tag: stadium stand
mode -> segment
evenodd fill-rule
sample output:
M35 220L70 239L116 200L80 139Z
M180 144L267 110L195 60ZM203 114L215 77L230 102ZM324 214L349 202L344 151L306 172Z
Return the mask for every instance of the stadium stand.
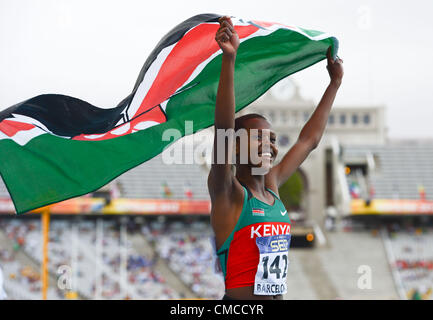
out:
M164 163L163 158L164 154L161 154L142 165L140 165L118 177L113 181L118 184L121 197L128 198L140 198L159 199L168 197L172 199L186 199L185 193L186 187L190 188L193 199L209 199L207 187L207 173L200 165L194 164L168 164ZM166 196L163 189L163 184L167 184L172 195Z
M54 220L51 224L49 248L50 252L49 267L51 274L56 275L61 266L76 266L76 278L72 275L71 287L77 291L82 298L91 299L95 298L114 299L162 299L179 298L178 294L168 285L158 271L154 269L152 260L148 257L137 254L129 244L125 247L120 244L120 234L117 222L112 220L104 221L103 232L103 253L98 255L96 247L96 227L94 221ZM23 221L11 220L2 222L1 226L8 236L18 243L25 253L35 261L41 262L40 222L34 219ZM32 299L40 299L40 286L39 271L33 271L33 278L29 276L28 287L19 289L13 288L12 294L17 291L26 293L31 292L36 292L35 296L26 297ZM122 250L127 250L127 280L122 282L121 258ZM56 281L51 281L52 290L57 290L59 294L48 296L52 299L65 298L65 291L60 290ZM102 275L102 289L99 298L96 291L99 267ZM11 270L7 263L5 273L17 273L22 266L18 264L11 265ZM32 274L30 269L27 273ZM7 287L8 292L11 287ZM8 256L7 252L3 254Z
M433 230L431 227L415 228L402 228L396 225L383 233L389 243L387 250L389 251L390 263L396 282L402 292L402 299L415 299L432 300L433 280Z
M433 168L432 164L433 156L433 143L427 143L420 144L412 143L390 142L388 145L346 146L343 147L343 161L347 164L362 164L367 165L368 171L368 182L374 189L374 197L384 199L420 199L419 188L422 185L425 191L425 199L429 200L433 200ZM352 179L348 181L349 184L355 180L352 174Z
M176 221L162 224L157 222L151 224L151 240L155 245L156 251L162 258L166 259L170 267L181 279L185 283L190 286L192 290L198 297L216 299L220 299L224 294L224 285L222 275L215 272L215 263L211 241L212 232L209 225L203 222L195 222L191 224L187 224L182 221Z
M34 261L21 250L24 241L23 233L26 229L21 226L21 223L15 223L12 228L8 228L7 232L2 231L6 224L0 220L0 240L1 244L0 255L0 266L3 270L4 280L4 288L7 293L7 299L23 299L28 300L41 299L40 265ZM55 287L50 287L47 294L49 299L58 299L60 294ZM57 280L52 275L49 280L53 283Z
M224 290L221 274L215 273L212 247L210 240L212 233L206 219L173 217L169 218L154 217L145 219L138 224L129 218L127 233L128 279L126 287L122 280L122 245L119 219L105 217L103 224L104 245L102 254L97 250L98 224L94 219L78 219L74 218L52 218L50 237L50 284L49 299L65 299L65 290L58 289L59 276L58 271L61 266L73 266L78 269L76 283L79 299L152 299L195 298L220 299ZM285 299L398 299L381 238L368 231L351 230L351 232L339 231L328 234L328 245L322 248L310 249L290 249L289 254L289 262L288 287L292 289L285 295ZM13 245L9 249L0 251L0 260L7 281L5 287L10 299L40 299L40 279L31 279L32 272L24 260L16 258L10 262ZM14 243L19 241L21 245L17 252L32 259L33 276L39 274L41 250L40 237L40 222L36 219L27 219L19 221L12 219L2 219L1 226L2 234ZM357 268L362 265L371 266L373 279L373 289L364 290L356 285L360 275ZM167 277L158 259L162 260L175 278L190 289L180 288L172 278ZM102 288L98 296L96 281L99 267L104 273ZM22 277L30 279L16 281L10 277L11 273L15 278ZM74 236L74 229L79 232L79 237ZM76 254L75 266L73 259Z

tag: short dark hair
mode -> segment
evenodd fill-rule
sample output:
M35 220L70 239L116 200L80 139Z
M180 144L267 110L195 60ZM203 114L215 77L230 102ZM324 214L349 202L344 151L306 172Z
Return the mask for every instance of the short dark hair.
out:
M256 118L260 118L265 120L269 122L263 115L255 113L251 113L239 117L235 119L235 132L239 129L244 128L244 121L249 119Z

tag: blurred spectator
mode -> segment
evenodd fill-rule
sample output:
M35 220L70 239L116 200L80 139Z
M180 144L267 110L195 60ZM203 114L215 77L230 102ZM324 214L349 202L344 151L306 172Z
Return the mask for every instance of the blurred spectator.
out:
M162 183L162 187L163 191L162 189L163 192L162 193L164 198L171 198L172 196L173 195L171 190L166 182L165 181Z
M413 291L411 298L411 300L422 300L422 298L417 288Z
M370 200L374 199L375 193L375 189L373 185L371 183L369 186L369 196Z
M189 181L187 181L184 186L184 191L185 197L189 200L191 200L193 197L193 193L191 187L191 185Z
M420 199L420 200L424 201L426 198L425 189L423 185L421 183L418 187L418 191Z
M350 194L353 199L357 199L361 196L360 195L361 190L359 185L358 182L354 181L351 181L349 184L349 190Z
M336 221L337 215L337 211L335 207L333 206L328 206L326 210L325 226L328 231L335 231Z

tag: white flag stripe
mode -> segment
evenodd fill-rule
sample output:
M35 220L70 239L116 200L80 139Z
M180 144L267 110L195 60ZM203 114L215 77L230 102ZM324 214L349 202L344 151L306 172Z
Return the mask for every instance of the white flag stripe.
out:
M162 65L177 43L172 45L161 50L154 62L151 65L147 71L134 96L128 110L128 116L131 120L135 115L148 92L157 76L159 72Z
M32 139L40 135L48 133L43 130L37 127L34 127L33 129L27 130L18 131L14 136L10 137L6 135L0 131L0 140L5 139L10 139L22 146L26 144Z
M136 114L142 102L145 98L147 94L158 74L163 64L173 49L179 42L177 42L163 49L162 49L147 71L134 96L128 110L128 116L131 120ZM182 38L187 34L204 23L202 23L187 31Z

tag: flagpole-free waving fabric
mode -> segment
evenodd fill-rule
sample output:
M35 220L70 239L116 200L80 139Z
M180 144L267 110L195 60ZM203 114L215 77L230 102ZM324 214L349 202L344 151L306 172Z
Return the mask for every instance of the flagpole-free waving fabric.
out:
M221 65L222 52L214 39L220 14L200 14L180 23L161 40L149 56L140 72L132 93L120 102L117 107L109 109L99 108L77 98L54 94L41 95L17 104L0 112L0 172L13 201L18 214L43 206L95 191L126 171L156 156L173 141L163 141L161 137L165 130L174 128L185 136L185 121L193 121L193 132L206 128L214 124L215 101ZM328 47L332 45L332 55L336 56L338 48L338 39L325 33L282 24L231 18L241 41L238 51L235 68L236 111L240 110L258 98L279 80L325 59Z

